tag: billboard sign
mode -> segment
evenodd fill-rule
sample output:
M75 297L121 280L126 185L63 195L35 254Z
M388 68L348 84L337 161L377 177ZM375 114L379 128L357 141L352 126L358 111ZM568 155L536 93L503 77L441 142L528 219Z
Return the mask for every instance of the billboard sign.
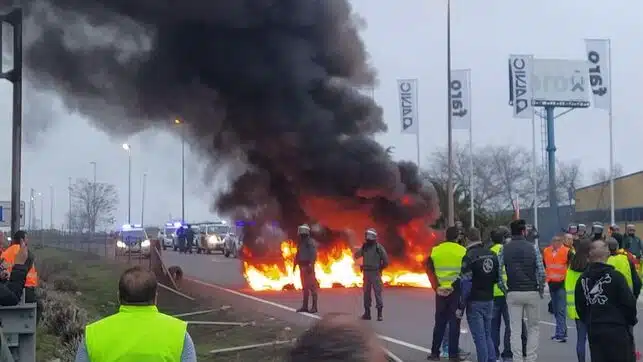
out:
M401 133L406 134L419 134L418 106L418 96L417 92L418 84L418 79L399 79L397 82L400 112Z
M533 99L532 105L537 106L550 106L572 108L586 108L591 105L590 98L589 65L586 60L544 59L534 59L532 79Z
M11 227L11 201L0 201L0 227ZM25 202L21 200L20 207L20 226L24 228L25 222Z
M533 55L511 55L509 59L509 76L510 104L513 108L513 114L514 118L531 119L534 111L532 102L533 96L532 91Z
M514 107L514 117L518 119L520 114L526 114L530 112L520 112L524 107L520 108L520 102L516 103L515 100L521 101L531 93L531 106L543 107L548 106L571 108L586 108L591 105L590 96L591 83L589 77L589 62L585 60L547 59L533 59L529 67L525 66L521 69L517 69L515 65L517 60L527 65L526 56L511 56L509 62L510 98L509 104ZM531 67L531 77L527 76L520 77L519 70L525 70ZM522 84L524 88L520 94ZM524 82L520 81L525 78Z

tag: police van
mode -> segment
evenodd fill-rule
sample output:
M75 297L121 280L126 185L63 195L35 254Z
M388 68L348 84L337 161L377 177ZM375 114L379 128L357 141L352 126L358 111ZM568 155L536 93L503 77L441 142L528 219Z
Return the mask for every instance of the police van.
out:
M124 224L117 233L116 250L116 256L128 255L139 255L146 258L150 257L151 251L151 244L148 236L144 228L139 224Z

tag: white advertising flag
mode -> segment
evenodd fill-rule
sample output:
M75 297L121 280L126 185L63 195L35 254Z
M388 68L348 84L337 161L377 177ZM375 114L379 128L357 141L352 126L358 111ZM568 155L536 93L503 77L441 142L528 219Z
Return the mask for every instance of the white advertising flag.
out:
M611 74L610 70L611 64L610 43L610 39L585 39L586 46L587 58L589 65L589 76L592 95L593 107L606 110L611 110Z
M470 75L470 70L466 69L462 70L451 70L450 98L451 102L450 108L452 120L452 129L467 130L471 127L471 98Z
M532 89L533 59L533 55L510 55L509 63L510 69L510 81L511 99L513 107L513 112L514 118L527 119L531 119L533 115L533 109L532 100L533 96Z
M400 106L401 126L401 132L405 134L419 134L418 105L418 96L417 91L418 83L418 79L401 79L397 81Z

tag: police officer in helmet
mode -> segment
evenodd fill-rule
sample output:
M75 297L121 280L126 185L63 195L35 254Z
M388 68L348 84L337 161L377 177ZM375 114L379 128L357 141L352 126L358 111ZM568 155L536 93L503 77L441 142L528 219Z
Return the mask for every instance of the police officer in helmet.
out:
M600 240L604 239L603 238L604 227L602 223L598 222L594 222L591 228L591 237L593 241Z
M377 320L382 322L383 318L382 312L383 308L382 291L383 286L382 275L383 269L387 267L389 263L387 254L383 246L377 242L377 233L375 229L370 228L365 231L365 241L361 247L354 252L354 259L362 258L363 288L364 313L362 319L367 320L371 320L371 289L375 295L375 301L377 312Z
M311 230L308 224L303 224L298 227L298 237L297 252L295 256L295 266L293 266L293 273L297 266L299 267L303 296L302 307L296 311L300 313L306 312L311 313L317 313L318 293L318 282L315 275L315 264L317 257L317 250L315 241L311 236ZM310 295L312 298L312 305L310 309L308 308Z

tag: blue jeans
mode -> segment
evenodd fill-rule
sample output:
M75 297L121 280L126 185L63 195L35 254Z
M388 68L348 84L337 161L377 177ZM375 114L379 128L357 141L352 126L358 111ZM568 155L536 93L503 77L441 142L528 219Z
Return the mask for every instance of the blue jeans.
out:
M577 339L576 350L578 362L585 362L586 349L587 339L587 327L580 319L575 320L577 333Z
M552 303L552 307L554 314L556 324L554 337L563 338L567 338L566 313L566 290L562 287L551 289L550 287L550 295Z
M468 303L466 312L467 316L467 320L476 349L477 361L480 362L495 362L496 360L495 349L491 335L491 322L493 307L493 301L472 301Z

